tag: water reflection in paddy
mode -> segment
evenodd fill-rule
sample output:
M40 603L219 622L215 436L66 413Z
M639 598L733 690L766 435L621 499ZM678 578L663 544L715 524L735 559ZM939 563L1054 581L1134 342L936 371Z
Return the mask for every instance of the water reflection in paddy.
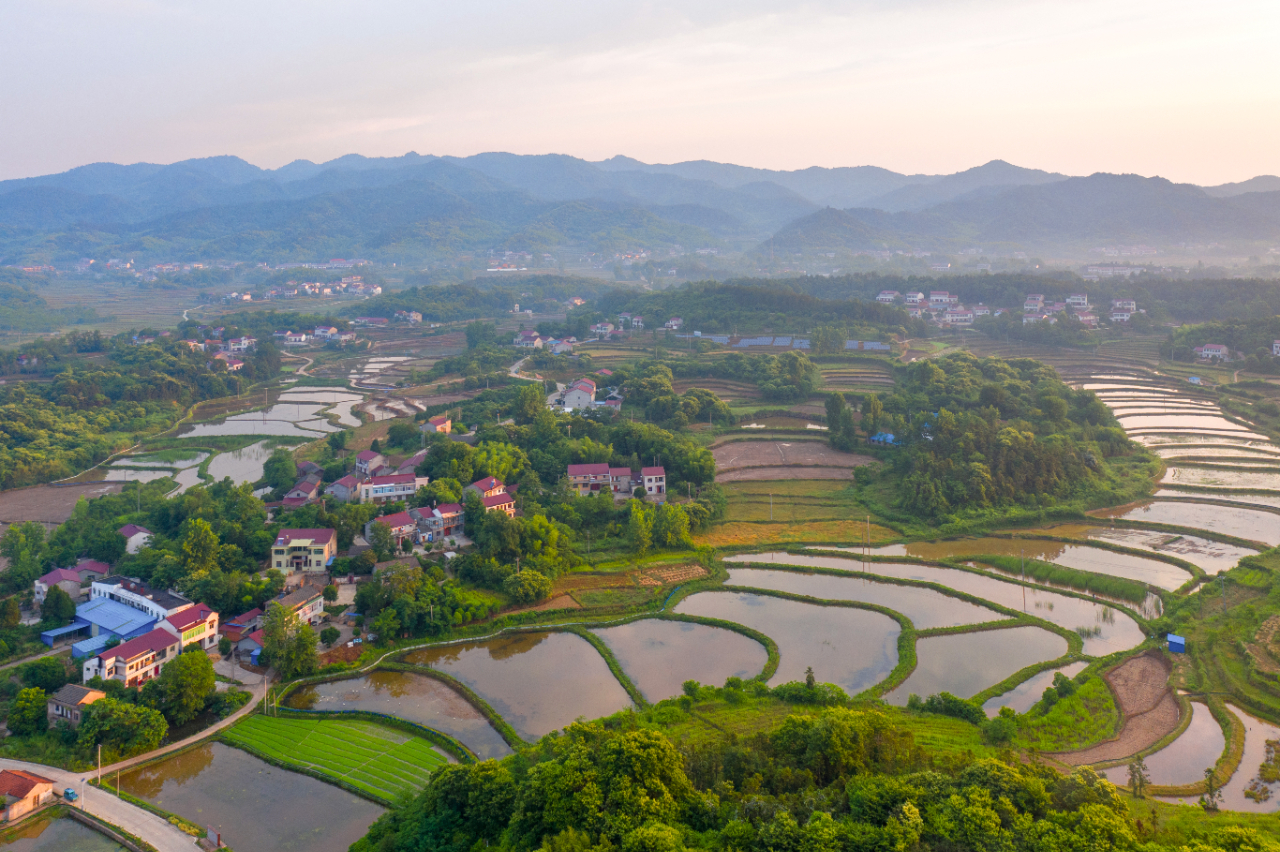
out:
M1153 497L1157 499L1166 497L1186 499L1209 499L1245 505L1252 504L1256 505L1280 508L1280 495L1275 495L1248 493L1244 494L1198 489L1185 486L1176 490L1171 488L1161 489L1154 492Z
M726 629L691 623L658 619L644 619L593 631L609 646L623 669L650 703L681 694L681 684L687 679L718 686L731 676L747 679L760 675L769 658L765 647L749 637Z
M937 583L1019 611L1023 611L1070 630L1083 629L1091 635L1084 639L1083 652L1090 656L1101 656L1135 647L1143 641L1142 629L1131 617L1109 606L1043 589L1029 587L960 569L904 563L864 562L849 558L801 555L776 552L726 557L725 562L768 562L805 566L817 566L859 572L865 569L868 573Z
M1046 530L1054 535L1094 539L1132 548L1170 554L1194 564L1211 575L1234 567L1243 557L1255 554L1255 550L1210 540L1202 537L1147 530L1066 524L1052 527ZM1181 492L1168 492L1174 495Z
M822 599L859 601L884 606L908 617L918 630L1002 620L1007 617L996 611L925 588L896 585L867 579L821 574L806 574L766 569L738 568L729 570L727 585L747 586L788 592Z
M1227 432L1249 432L1246 428L1230 421L1223 417L1210 415L1188 414L1184 415L1150 415L1122 416L1117 418L1126 430L1207 430Z
M499 758L512 753L511 749L481 713L447 684L423 675L402 672L376 671L362 677L305 686L289 694L285 703L289 708L322 712L359 710L390 715L433 728L453 737L471 749L480 759Z
M25 823L0 841L0 848L9 852L124 852L124 847L96 831L66 816L60 817L39 817Z
M901 629L896 621L880 613L848 607L816 605L756 594L731 592L700 592L681 601L676 612L722 619L745 625L767 635L778 644L780 659L779 667L770 685L804 680L806 668L812 666L817 680L836 684L853 695L884 679L897 663L897 638Z
M1210 489L1220 488L1280 491L1280 473L1255 471L1184 467L1169 467L1162 482L1168 484L1192 485L1199 488Z
M1201 529L1264 543L1274 546L1280 544L1280 516L1261 511L1207 504L1180 502L1152 501L1130 507L1102 510L1092 513L1099 517L1168 524Z
M916 640L917 666L905 682L884 697L887 703L904 707L912 693L924 697L946 691L963 698L967 698L1003 680L1026 666L1063 656L1069 650L1066 639L1040 627L1023 626L945 636L924 637Z
M1224 751L1225 737L1222 729L1205 704L1192 701L1192 718L1186 730L1173 742L1164 748L1144 758L1151 784L1172 786L1195 783L1204 779L1204 769L1213 767ZM1119 765L1099 772L1114 784L1121 787L1128 786L1128 765Z
M1055 675L1061 673L1068 677L1073 677L1088 666L1087 662L1080 661L1061 667L1038 673L1005 693L988 699L983 705L983 709L989 717L994 717L1002 707L1008 706L1018 714L1025 713L1041 699L1045 689L1052 685Z
M1236 435L1217 435L1201 432L1188 433L1170 432L1152 432L1132 438L1139 443L1154 448L1192 445L1196 446L1211 445L1227 447L1254 447L1264 450L1277 447L1261 436L1251 437Z
M235 483L256 482L262 478L265 461L270 457L275 447L274 442L260 441L243 448L218 454L209 464L208 471L215 482L229 476Z
M584 638L568 633L520 633L477 642L469 642L412 651L403 658L411 664L426 665L453 675L477 692L524 737L532 740L565 726L580 716L590 719L605 716L631 705L626 692L613 676L603 658Z
M157 763L124 772L119 778L124 791L201 825L215 828L230 848L246 850L306 849L310 852L345 852L385 809L341 789L305 775L277 768L243 751L216 742L185 751Z
M306 428L298 428L304 425L285 421L259 420L229 420L188 426L179 431L178 437L189 438L235 435L254 435L296 437L308 440L318 439L317 431L334 431L325 421L315 420L305 421Z
M1227 708L1245 725L1245 743L1242 759L1236 771L1222 788L1223 806L1226 810L1258 813L1273 813L1280 809L1280 785L1270 785L1272 795L1266 802L1255 802L1244 795L1249 786L1257 777L1260 766L1266 757L1266 740L1280 740L1280 728L1258 719L1231 704L1227 704ZM1196 797L1169 800L1195 805ZM1146 759L1150 765L1151 756Z

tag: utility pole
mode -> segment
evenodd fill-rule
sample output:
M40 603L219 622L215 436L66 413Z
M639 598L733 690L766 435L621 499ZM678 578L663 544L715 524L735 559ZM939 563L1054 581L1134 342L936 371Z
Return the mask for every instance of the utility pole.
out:
M99 743L97 751L97 756L98 772L97 770L98 782L100 785L101 781L101 744Z
M770 500L770 521L773 521L773 508L772 495L770 492L769 496Z

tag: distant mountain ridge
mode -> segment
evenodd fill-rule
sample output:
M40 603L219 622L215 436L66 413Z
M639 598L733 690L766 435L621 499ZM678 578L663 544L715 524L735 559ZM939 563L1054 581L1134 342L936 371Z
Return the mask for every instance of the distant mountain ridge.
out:
M1134 175L1069 176L995 161L950 175L907 175L872 166L779 171L705 161L653 165L620 155L597 163L565 155L522 155L494 152L462 157L410 154L382 159L353 154L323 163L298 160L276 169L262 169L234 156L193 159L167 165L94 163L58 174L0 182L0 263L57 261L100 254L161 259L305 260L328 255L414 261L485 249L540 251L566 247L599 253L667 247L749 249L771 240L774 250L857 250L907 246L944 251L975 242L1036 248L1089 241L1280 240L1280 176L1204 188Z

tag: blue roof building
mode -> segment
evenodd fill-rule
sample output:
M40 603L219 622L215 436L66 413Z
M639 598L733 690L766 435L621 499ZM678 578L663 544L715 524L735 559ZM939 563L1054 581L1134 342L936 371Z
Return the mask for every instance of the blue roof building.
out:
M88 637L72 645L73 658L79 658L100 652L113 637L118 637L123 641L145 634L155 627L158 619L148 613L107 598L97 598L77 606L75 620L67 626L43 631L40 639L51 648L58 638L80 635Z

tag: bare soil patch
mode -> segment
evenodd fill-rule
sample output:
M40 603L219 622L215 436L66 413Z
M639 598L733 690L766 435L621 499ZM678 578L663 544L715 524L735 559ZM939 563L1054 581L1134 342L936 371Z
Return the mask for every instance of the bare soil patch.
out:
M90 499L108 494L120 493L123 486L119 483L87 482L64 486L42 485L0 492L0 522L17 523L28 521L56 524L61 524L69 518L76 503L82 497Z
M1104 676L1116 697L1125 718L1122 728L1114 739L1077 751L1052 755L1054 759L1074 767L1125 758L1151 746L1175 730L1179 724L1181 709L1168 684L1171 668L1167 660L1160 653L1148 653L1130 659Z
M681 583L706 576L708 572L701 565L695 564L684 565L650 569L641 575L638 582L642 586L660 586L670 584Z
M357 661L360 657L363 651L364 645L356 645L348 648L345 644L323 653L319 655L319 662L321 666L337 663L351 663Z
M850 468L875 462L870 456L836 451L824 442L816 441L741 441L724 444L712 450L718 471L723 472L741 469L781 466L804 466ZM785 478L806 478L801 475L793 475Z
M846 468L824 467L811 466L807 467L784 467L764 466L764 467L736 469L717 475L717 482L721 483L741 481L772 481L806 479L815 480L853 480L853 470Z

